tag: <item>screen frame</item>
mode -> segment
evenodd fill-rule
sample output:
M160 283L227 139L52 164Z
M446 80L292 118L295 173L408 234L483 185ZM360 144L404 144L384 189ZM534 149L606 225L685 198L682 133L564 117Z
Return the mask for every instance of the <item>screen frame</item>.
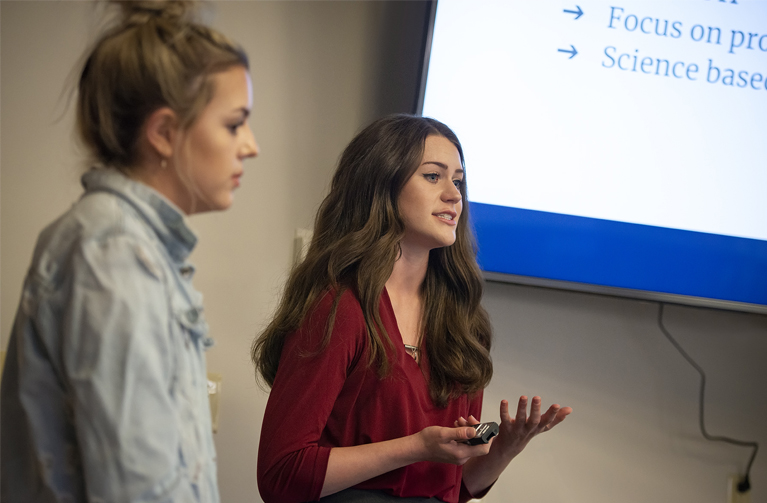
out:
M767 314L767 305L756 304L743 302L648 290L618 287L592 283L569 281L538 276L532 276L512 274L490 271L483 269L482 273L485 280L495 282L556 289L648 301L739 312L761 314ZM430 0L429 4L422 51L419 88L414 113L418 115L423 115L424 101L438 4L438 0ZM473 232L476 237L476 231L472 222Z

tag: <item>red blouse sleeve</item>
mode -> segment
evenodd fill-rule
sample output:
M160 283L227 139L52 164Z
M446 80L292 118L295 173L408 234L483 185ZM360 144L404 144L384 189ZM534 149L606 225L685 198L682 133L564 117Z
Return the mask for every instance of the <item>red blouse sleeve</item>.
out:
M367 339L366 330L361 310L353 294L348 291L341 295L329 344L324 350L318 352L326 330L326 324L334 298L332 293L326 294L308 316L299 330L287 337L282 352L279 366L266 408L262 425L257 464L257 482L262 499L267 503L277 502L282 503L313 501L319 499L325 478L330 449L317 444L348 374L362 357Z

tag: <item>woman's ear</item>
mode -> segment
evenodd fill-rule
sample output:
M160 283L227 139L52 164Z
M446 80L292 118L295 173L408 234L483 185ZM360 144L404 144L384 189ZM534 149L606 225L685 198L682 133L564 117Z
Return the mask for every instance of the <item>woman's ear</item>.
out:
M161 158L168 159L173 156L174 142L178 133L178 118L174 111L168 107L161 107L150 114L147 118L145 124L145 137L147 142L156 152Z

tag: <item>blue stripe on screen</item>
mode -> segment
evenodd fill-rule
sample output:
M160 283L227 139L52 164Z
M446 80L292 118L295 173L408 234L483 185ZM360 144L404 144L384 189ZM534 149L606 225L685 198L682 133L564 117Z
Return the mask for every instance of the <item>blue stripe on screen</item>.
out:
M471 203L471 218L479 245L478 259L483 270L501 273L715 299L767 305L767 241L688 231L477 203Z

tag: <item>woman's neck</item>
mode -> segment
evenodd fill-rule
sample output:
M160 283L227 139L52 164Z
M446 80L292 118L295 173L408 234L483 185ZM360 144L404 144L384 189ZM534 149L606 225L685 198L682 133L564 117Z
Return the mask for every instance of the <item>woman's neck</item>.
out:
M428 265L429 252L412 252L403 247L400 256L395 262L392 273L386 283L386 287L388 292L400 298L411 298L420 296L421 286L425 278Z
M403 343L407 345L419 347L421 343L421 334L422 330L420 326L422 317L423 301L421 294L421 287L425 278L428 265L428 250L424 253L413 253L403 247L401 255L395 263L392 273L385 284Z

